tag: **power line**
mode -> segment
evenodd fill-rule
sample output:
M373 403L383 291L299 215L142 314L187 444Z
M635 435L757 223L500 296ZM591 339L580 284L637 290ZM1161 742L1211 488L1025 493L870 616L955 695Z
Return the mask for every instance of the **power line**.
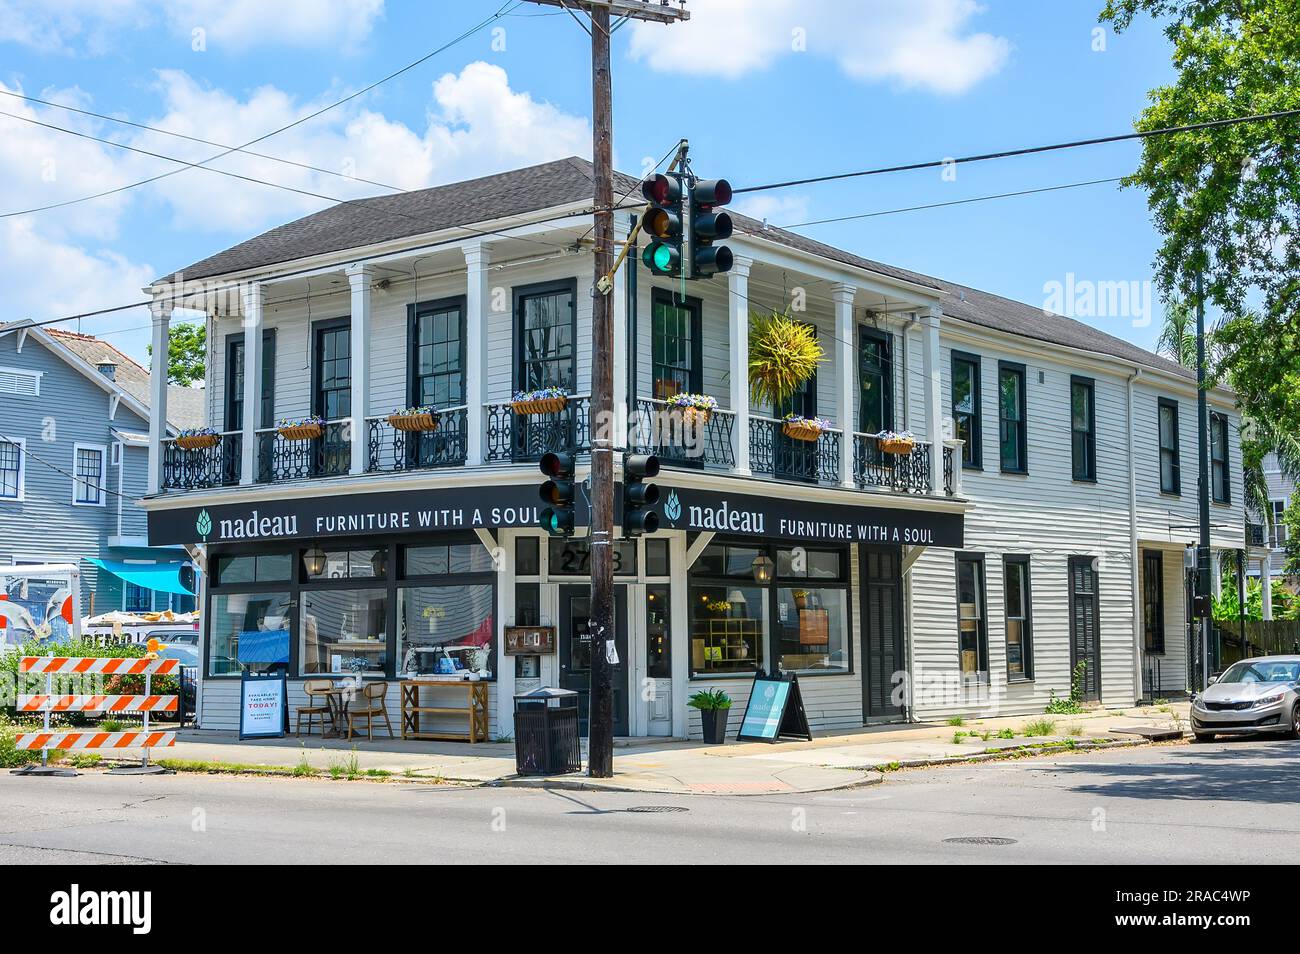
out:
M1088 186L1122 181L1124 176L1117 176L1005 193L980 196L942 202L835 217L785 225L776 227L783 229L792 229L815 225L862 219L980 202L999 199L1051 192Z
M436 49L361 89L295 120L238 146L227 149L200 162L186 165L205 165L233 152L240 151L304 123L346 103L411 70L476 33L520 3L523 0L508 0L497 11L477 24ZM119 193L175 175L185 169L177 169L98 193L43 206L0 214L0 218L4 218L35 213L69 206Z
M921 162L806 178L735 189L735 194L763 191L789 187L906 171L912 171L1055 151L1092 145L1104 144L1158 136L1296 116L1300 114L1300 108L1269 113L1224 119L1172 127L1165 127L1116 135L953 158Z
M96 112L0 88L0 94L49 107L60 109L78 114L217 148L237 151L246 155L341 178L377 186L397 192L406 191L400 187L358 176L351 176L341 172L256 151L243 149L214 141L106 114Z

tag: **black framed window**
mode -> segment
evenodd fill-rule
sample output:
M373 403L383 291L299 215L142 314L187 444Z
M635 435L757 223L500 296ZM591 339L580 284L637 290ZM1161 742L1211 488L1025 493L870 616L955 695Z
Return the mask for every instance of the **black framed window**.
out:
M769 653L777 668L806 675L851 673L849 585L849 554L846 548L794 548L738 541L710 544L690 571L688 603L690 608L690 671L692 677L746 673L762 668ZM760 557L772 562L773 574L767 582L755 581L754 564Z
M342 318L317 323L313 326L314 342L313 385L313 412L330 421L349 417L351 413L351 386L350 319Z
M1025 365L999 361L999 435L1001 472L1027 473L1027 406Z
M243 426L244 387L245 373L245 342L242 334L230 334L226 340L226 356L225 431L240 431ZM262 373L261 406L258 428L271 428L274 424L275 360L276 346L275 329L264 329L262 337Z
M458 297L408 306L408 398L411 406L453 407L465 403L465 381L464 298Z
M963 677L987 678L988 669L987 621L986 616L985 564L983 556L978 554L957 554L956 559L956 578L957 588L959 671Z
M702 310L699 298L688 297L682 302L671 291L655 288L652 294L652 398L665 400L683 392L699 392L702 388Z
M544 387L557 387L573 392L576 388L577 375L576 358L576 315L575 310L576 282L570 280L514 289L517 338L516 387L521 390L531 390Z
M1218 503L1230 503L1231 497L1229 459L1229 428L1227 415L1211 411L1209 420L1210 428L1210 449L1212 480L1212 499Z
M875 434L893 428L893 389L892 340L889 334L872 328L860 327L858 349L858 375L859 397L858 431L868 434Z
M671 593L668 585L651 585L646 587L646 674L649 679L671 679Z
M23 445L15 441L0 440L0 499L18 499L23 496Z
M954 423L955 437L963 441L962 462L964 467L979 469L982 465L981 415L981 361L978 356L954 351L951 357L951 412Z
M1091 378L1071 377L1071 438L1072 478L1078 481L1096 481L1095 383Z
M1164 610L1163 555L1159 550L1143 550L1142 593L1144 648L1147 653L1160 654L1165 653L1164 634Z
M1030 557L1026 555L1009 555L1004 557L1004 597L1006 636L1006 654L1007 674L1010 681L1033 680L1032 615L1032 604L1030 574Z
M1179 411L1177 401L1160 397L1158 407L1160 488L1162 493L1180 495Z

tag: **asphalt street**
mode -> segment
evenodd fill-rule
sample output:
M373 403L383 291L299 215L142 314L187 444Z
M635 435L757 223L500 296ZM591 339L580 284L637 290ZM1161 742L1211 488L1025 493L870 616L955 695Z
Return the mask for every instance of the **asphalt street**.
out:
M71 779L0 776L0 863L493 863L510 862L699 863L780 861L798 863L1258 863L1297 857L1300 844L1300 742L1237 740L1206 745L1186 744L891 773L882 784L816 795L743 797L680 796L191 775L127 777L90 773Z

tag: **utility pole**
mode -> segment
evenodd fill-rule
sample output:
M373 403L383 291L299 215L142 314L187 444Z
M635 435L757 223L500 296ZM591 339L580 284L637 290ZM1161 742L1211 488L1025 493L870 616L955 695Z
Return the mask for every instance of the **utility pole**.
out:
M613 706L611 670L616 663L613 564L615 415L613 405L613 298L597 290L613 264L612 88L610 62L611 12L625 20L651 20L667 23L690 18L685 8L647 0L532 0L538 4L562 7L577 19L575 11L587 12L590 22L593 97L594 247L591 389L590 407L592 440L590 478L591 521L590 670L588 775L607 779L613 775Z
M1198 444L1199 466L1198 501L1199 511L1199 543L1197 551L1197 594L1200 599L1194 602L1202 605L1202 614L1199 621L1200 635L1199 659L1201 676L1199 689L1204 689L1208 683L1209 671L1209 646L1211 635L1211 615L1206 609L1211 591L1210 520L1209 422L1206 389L1206 354L1204 297L1202 272L1199 266L1195 276L1198 402Z

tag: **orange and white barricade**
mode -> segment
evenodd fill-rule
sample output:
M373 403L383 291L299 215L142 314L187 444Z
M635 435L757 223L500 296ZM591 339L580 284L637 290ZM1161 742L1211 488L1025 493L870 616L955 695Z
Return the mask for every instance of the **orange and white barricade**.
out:
M15 737L15 748L28 751L41 750L42 770L48 770L48 750L128 749L137 747L143 750L142 766L131 771L159 771L149 765L149 751L156 747L169 747L175 744L176 732L151 730L149 723L151 712L177 712L179 700L177 695L156 695L151 692L151 680L154 675L170 675L179 671L179 660L138 658L82 658L50 657L21 657L19 665L20 674L45 675L45 693L19 694L17 701L18 712L42 712L45 723L41 731L21 733ZM56 694L53 690L54 675L144 675L144 694ZM58 712L142 712L143 724L141 730L110 732L79 730L54 731L50 725L51 714Z

